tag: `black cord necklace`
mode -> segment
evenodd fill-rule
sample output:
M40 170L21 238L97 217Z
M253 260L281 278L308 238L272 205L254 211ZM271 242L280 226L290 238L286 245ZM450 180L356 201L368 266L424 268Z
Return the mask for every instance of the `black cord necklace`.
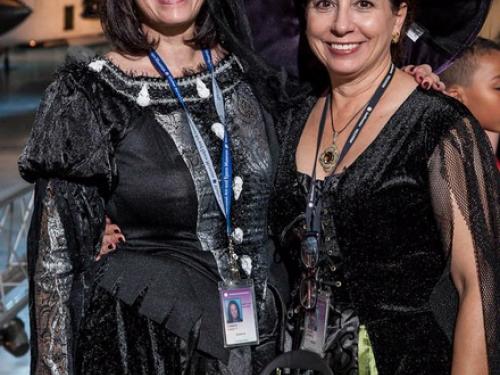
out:
M330 174L335 171L336 167L343 159L354 143L365 124L392 80L396 70L395 65L392 63L390 69L369 101L362 109L365 108L357 123L351 132L346 143L339 154L339 149L335 143L338 137L338 134L333 127L334 135L333 144L326 149L317 160L318 160L325 171ZM318 138L318 142L322 139L324 128L324 122L320 127ZM329 93L330 101L325 102L325 108L330 103L330 111L332 111L331 102L332 94ZM348 127L349 123L341 130L343 131ZM332 122L333 120L333 111L332 113ZM356 114L351 121L356 117Z
M340 152L337 143L338 137L344 132L363 109L367 106L368 102L364 105L358 110L341 130L337 131L334 126L333 115L333 100L330 108L331 122L331 126L333 134L333 140L331 145L324 150L319 158L319 161L325 173L330 174L334 171L339 161Z

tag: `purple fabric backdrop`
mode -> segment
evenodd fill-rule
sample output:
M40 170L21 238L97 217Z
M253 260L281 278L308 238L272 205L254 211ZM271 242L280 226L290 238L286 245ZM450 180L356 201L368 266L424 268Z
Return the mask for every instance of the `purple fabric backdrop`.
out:
M294 75L298 75L300 28L297 9L294 4L294 0L245 0L250 23L254 37L255 49L271 64L278 67L283 66L290 73Z

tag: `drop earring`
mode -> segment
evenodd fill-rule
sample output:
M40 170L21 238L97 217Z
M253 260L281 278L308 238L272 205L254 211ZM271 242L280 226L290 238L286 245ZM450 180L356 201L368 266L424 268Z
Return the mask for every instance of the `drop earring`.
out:
M392 42L393 44L397 44L399 42L400 38L400 33L398 32L394 32L392 35Z

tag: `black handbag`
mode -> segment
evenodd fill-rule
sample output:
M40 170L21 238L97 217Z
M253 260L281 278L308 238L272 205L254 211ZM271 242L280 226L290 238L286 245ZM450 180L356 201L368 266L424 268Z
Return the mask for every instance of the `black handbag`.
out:
M309 351L297 350L298 351L287 352L282 354L269 363L259 375L271 375L274 370L281 369L293 369L312 370L318 372L322 375L334 375L333 371L329 367L325 361L317 354Z

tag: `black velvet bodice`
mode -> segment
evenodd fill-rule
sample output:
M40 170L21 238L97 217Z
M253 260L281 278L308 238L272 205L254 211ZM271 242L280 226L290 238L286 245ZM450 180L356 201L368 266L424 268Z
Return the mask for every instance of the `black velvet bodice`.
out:
M190 175L171 138L155 121L153 117L146 115L137 119L132 129L117 147L115 156L117 167L119 172L116 187L107 203L106 210L112 221L118 224L126 236L127 247L137 247L143 244L166 243L179 244L201 250L196 234L197 203L195 189Z
M456 293L451 285L447 264L452 247L450 241L453 224L448 215L450 188L467 185L468 197L454 189L476 242L479 264L490 256L498 260L498 240L493 233L498 233L498 176L480 128L470 125L470 115L457 103L437 94L417 89L406 100L376 138L358 158L338 176L328 177L322 185L322 256L330 261L321 266L320 277L330 282L334 304L346 304L352 307L362 325L366 325L373 345L378 371L382 374L445 374L451 370L451 345L447 335L451 338L456 312ZM293 120L286 133L277 180L277 190L272 219L282 238L282 258L290 257L295 280L300 277L299 234L303 223L299 218L294 225L290 223L304 212L306 201L303 178L295 169L295 154L306 119L314 102L314 97L302 109L302 113L290 115ZM492 182L485 188L473 173L466 176L456 169L472 167L460 167L473 153L466 148L479 147L483 163L477 175ZM491 270L488 266L480 270L484 304L499 303L490 299L492 295L498 295L498 282L491 284ZM486 313L486 333L498 339L498 318ZM480 196L485 211L471 209ZM330 325L329 335L337 334ZM490 347L492 364L496 360ZM334 371L339 363L331 363ZM472 142L467 139L481 138Z

